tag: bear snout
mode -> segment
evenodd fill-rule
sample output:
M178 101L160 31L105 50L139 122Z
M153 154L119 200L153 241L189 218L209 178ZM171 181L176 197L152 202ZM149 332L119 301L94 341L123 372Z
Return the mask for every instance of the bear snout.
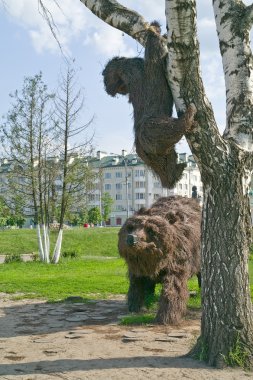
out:
M138 242L138 238L137 235L133 234L128 234L127 237L126 241L127 245L132 246L133 246Z

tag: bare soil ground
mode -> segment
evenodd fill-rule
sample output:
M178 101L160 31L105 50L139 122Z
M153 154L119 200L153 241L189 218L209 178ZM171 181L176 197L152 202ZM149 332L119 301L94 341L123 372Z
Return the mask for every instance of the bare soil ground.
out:
M167 379L220 380L228 380L253 379L253 374L235 369L227 369L219 370L210 368L202 363L182 356L189 351L199 333L200 321L200 314L189 314L179 327L153 325L143 326L120 326L118 323L120 316L126 314L125 300L121 297L114 299L95 301L86 304L80 303L63 303L49 304L40 300L14 300L5 294L0 294L0 380L53 380L57 379L74 380L94 379L99 380L113 379L118 380Z

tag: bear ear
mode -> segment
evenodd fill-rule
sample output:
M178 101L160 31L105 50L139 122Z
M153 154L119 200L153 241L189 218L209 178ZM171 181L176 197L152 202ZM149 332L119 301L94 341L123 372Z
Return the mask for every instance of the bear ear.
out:
M166 215L166 219L168 220L170 224L174 224L178 219L177 215L173 212L169 211L171 212L168 212Z
M142 215L147 214L148 209L144 207L142 207L138 210L137 215Z
M183 213L179 211L175 213L171 211L166 214L166 219L170 222L168 223L173 224L179 221L181 222L184 221L185 218Z

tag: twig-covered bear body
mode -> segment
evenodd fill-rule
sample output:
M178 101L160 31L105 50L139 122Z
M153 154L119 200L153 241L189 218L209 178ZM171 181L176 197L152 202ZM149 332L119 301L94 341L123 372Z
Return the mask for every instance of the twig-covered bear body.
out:
M120 230L118 245L120 256L124 258L128 266L130 284L128 294L128 310L138 312L143 305L145 297L153 294L157 283L162 283L162 288L156 320L164 324L177 324L185 313L188 296L187 281L192 275L197 274L199 278L200 266L200 230L201 214L199 205L196 200L177 196L160 198L150 209L142 209L127 220Z
M186 163L177 163L177 155L175 149L175 145L181 138L186 131L191 128L194 121L194 116L196 111L194 106L190 105L184 115L177 119L172 117L173 99L165 74L166 70L166 58L163 39L160 35L160 28L155 21L147 32L147 35L144 59L140 58L132 58L116 57L109 61L103 72L105 88L109 95L114 96L117 94L125 95L129 94L129 101L133 106L135 142L136 152L160 179L163 187L172 188L181 177Z

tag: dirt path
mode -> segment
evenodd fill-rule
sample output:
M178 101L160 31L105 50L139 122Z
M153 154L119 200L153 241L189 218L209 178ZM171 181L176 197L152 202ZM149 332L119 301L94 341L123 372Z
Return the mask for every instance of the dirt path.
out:
M195 319L190 316L177 329L163 326L127 327L117 325L120 316L126 314L125 302L122 298L92 302L88 304L79 303L49 304L39 300L12 300L6 295L0 293L0 380L52 380L56 379L73 380L82 380L86 379L105 380L111 379L120 380L164 379L169 380L179 379L208 380L230 380L253 379L252 374L239 370L214 370L196 361L182 357L190 348L199 332L199 318Z

